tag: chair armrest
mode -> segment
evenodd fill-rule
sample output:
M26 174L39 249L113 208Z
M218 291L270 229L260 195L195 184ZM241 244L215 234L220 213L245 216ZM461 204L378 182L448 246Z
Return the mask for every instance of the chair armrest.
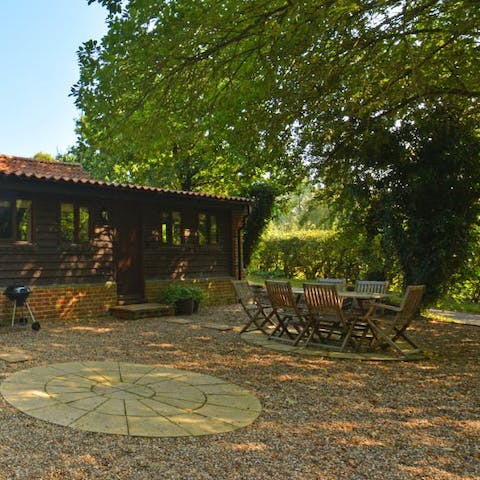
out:
M401 307L392 305L380 303L369 301L368 302L369 306L371 307L375 307L375 309L379 308L396 312L400 312L401 311Z

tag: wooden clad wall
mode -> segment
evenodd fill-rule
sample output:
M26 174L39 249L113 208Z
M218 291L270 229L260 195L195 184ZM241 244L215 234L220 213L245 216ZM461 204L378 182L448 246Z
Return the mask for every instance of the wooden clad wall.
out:
M141 243L143 263L142 267L145 280L201 279L238 277L238 232L247 210L246 204L195 197L184 198L172 196L164 198L146 193L142 196L136 192L123 192L78 186L74 189L67 185L60 188L46 183L33 184L27 180L12 182L2 182L2 194L12 198L32 200L32 242L28 244L0 242L0 287L12 284L39 285L98 284L115 281L114 248L114 227L109 225L115 213L122 213L119 201L129 201L136 205L142 222ZM59 206L61 201L77 203L90 209L92 228L92 241L82 245L64 245L60 240ZM182 229L190 231L191 239L178 246L161 244L152 234L161 225L161 212L177 211L182 214ZM195 239L198 228L198 216L200 212L215 215L218 229L218 243L213 245L199 245ZM100 211L105 208L110 214L110 219L101 219Z
M226 206L222 208L203 208L192 201L191 205L184 203L149 206L144 209L144 271L145 279L185 279L233 276L233 246L230 209ZM159 228L162 210L180 211L182 218L182 229L190 231L190 239L181 245L176 246L163 244L154 238L152 233ZM218 231L218 243L214 245L199 245L195 238L195 233L198 228L198 216L200 212L216 215Z
M112 267L112 247L111 236L108 228L101 224L98 206L94 202L83 199L81 203L90 207L92 224L92 240L89 244L81 245L65 245L60 242L59 231L59 213L60 197L41 193L22 193L17 197L32 200L32 224L33 228L31 244L9 243L0 243L0 285L7 285L17 283L29 285L93 283L99 283L113 280ZM63 201L72 201L70 198Z

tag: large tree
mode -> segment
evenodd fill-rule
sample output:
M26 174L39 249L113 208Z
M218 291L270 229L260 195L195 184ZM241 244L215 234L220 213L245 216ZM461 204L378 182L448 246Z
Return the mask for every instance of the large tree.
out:
M478 115L479 77L478 50L480 15L477 1L411 0L304 1L170 0L88 0L101 2L108 10L108 32L101 43L86 42L79 51L81 77L74 89L77 104L85 114L79 123L80 145L86 157L103 166L102 174L175 187L229 189L236 184L246 184L268 173L271 178L289 186L305 173L305 158L311 146L323 146L322 155L327 155L348 136L350 119L367 118L383 115L395 120L409 115L425 101L449 101L462 106L465 115Z
M100 43L86 42L79 51L81 75L73 90L77 106L84 112L79 124L79 151L92 169L115 180L129 179L168 187L211 190L221 193L237 193L255 180L266 179L288 191L306 174L329 185L342 185L343 179L358 178L348 197L338 190L333 199L353 198L360 205L373 169L370 159L358 154L358 141L369 137L372 128L386 136L397 134L399 126L416 126L435 105L469 125L468 135L479 136L470 126L478 125L480 86L479 36L480 12L477 0L273 0L269 1L247 0L91 0L107 7L109 31ZM393 171L400 171L405 160L394 143L385 143ZM401 225L415 225L416 210L411 208ZM474 196L469 196L466 223L470 225ZM463 169L462 161L448 165L454 176ZM435 126L435 115L427 117L432 131L442 131L442 125ZM431 156L428 162L445 162L441 154ZM428 180L417 182L428 196ZM416 138L429 130L418 128ZM431 175L425 168L421 175ZM421 141L428 145L428 136Z
M255 36L226 40L226 52L219 44L212 52L205 42L222 41L222 36L237 27L232 21L237 18L238 4L195 2L107 2L109 31L100 44L92 41L84 44L79 51L81 77L74 89L77 104L84 114L78 125L80 137L80 151L84 157L91 159L90 166L103 165L103 172L117 177L172 187L194 189L237 190L267 175L273 182L288 186L294 185L297 178L304 175L304 161L298 156L294 157L289 145L294 139L293 117L280 128L272 128L277 113L273 104L272 66L266 55L268 48L259 46ZM238 47L249 49L235 58ZM263 5L256 7L259 13L264 9Z
M351 239L356 234L364 234L372 240L379 235L388 261L399 264L406 284L426 283L428 298L434 298L443 293L454 273L461 271L469 255L480 213L480 140L471 121L465 120L453 109L447 109L442 105L425 105L424 109L416 112L415 118L392 125L381 118L369 123L367 128L359 122L350 134L356 140L336 149L335 161L323 166L327 187L323 190L326 197L334 200L338 208L337 214L346 233Z

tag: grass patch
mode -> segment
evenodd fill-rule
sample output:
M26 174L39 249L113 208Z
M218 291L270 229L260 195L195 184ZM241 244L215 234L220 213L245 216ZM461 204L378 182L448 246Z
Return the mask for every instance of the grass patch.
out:
M445 298L437 301L432 308L443 310L452 311L457 311L476 314L480 314L480 304L471 302L462 302L449 298Z

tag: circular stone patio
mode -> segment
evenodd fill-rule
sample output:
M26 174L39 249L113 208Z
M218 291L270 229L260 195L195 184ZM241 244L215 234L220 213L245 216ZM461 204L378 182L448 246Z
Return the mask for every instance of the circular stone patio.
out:
M305 356L322 357L342 359L351 359L375 361L401 361L420 360L426 358L425 352L417 350L412 350L404 357L388 350L375 352L343 352L332 350L323 349L319 346L295 346L290 343L272 340L265 334L258 330L245 332L241 334L241 338L248 344L259 346L275 351L283 353L294 354Z
M167 437L196 436L228 432L251 424L260 415L261 407L259 400L246 390L216 377L153 365L112 362L100 362L88 361L56 364L25 370L11 376L0 385L0 392L8 403L30 416L56 424L82 430L112 434L151 437Z

